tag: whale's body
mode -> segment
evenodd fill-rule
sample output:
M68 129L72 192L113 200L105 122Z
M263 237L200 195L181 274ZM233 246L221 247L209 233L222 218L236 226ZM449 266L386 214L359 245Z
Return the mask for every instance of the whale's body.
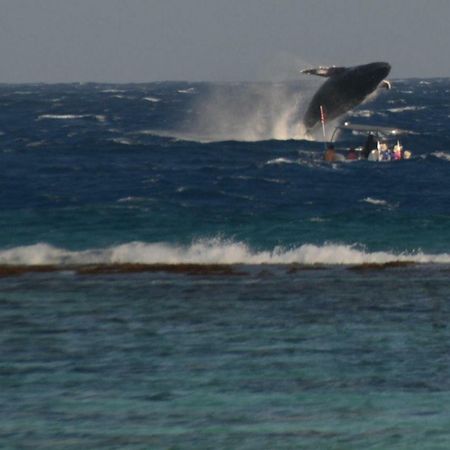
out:
M303 73L312 74L329 78L318 90L313 97L304 116L303 121L306 128L311 130L321 119L321 105L328 120L332 120L352 109L364 101L366 97L376 90L379 85L383 82L384 87L390 87L389 82L383 80L389 73L391 68L390 64L383 62L376 62L352 67L336 67L322 68L304 70Z

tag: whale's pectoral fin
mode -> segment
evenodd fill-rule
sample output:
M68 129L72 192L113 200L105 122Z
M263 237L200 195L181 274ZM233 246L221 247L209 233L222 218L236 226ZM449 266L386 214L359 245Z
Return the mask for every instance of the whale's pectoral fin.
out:
M329 77L340 74L341 73L347 70L345 67L338 67L334 66L328 67L322 67L321 65L321 67L309 69L301 70L301 73L315 75L325 77Z
M391 84L388 80L384 80L380 83L379 87L384 88L389 90L390 88L391 90Z

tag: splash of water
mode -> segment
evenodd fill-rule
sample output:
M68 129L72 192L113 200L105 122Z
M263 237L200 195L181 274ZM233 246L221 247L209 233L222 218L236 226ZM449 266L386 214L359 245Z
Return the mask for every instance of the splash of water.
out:
M78 251L71 251L43 243L4 250L0 250L0 265L26 266L55 265L59 267L88 264L127 264L131 263L152 264L256 264L289 264L296 263L308 265L331 265L385 264L395 262L435 263L450 264L450 254L427 254L419 251L415 252L396 253L388 251L369 252L361 246L329 243L321 245L305 244L291 248L277 247L267 250L255 250L243 242L218 239L201 239L189 245L179 245L163 242L148 243L142 242L131 242L107 248Z
M196 119L191 126L190 133L194 136L200 136L204 140L214 141L225 140L256 141L272 139L284 140L293 139L314 139L314 137L308 134L301 120L311 96L311 91L306 86L296 82L271 83L265 82L255 83L225 84L212 86L207 94L199 98L194 108Z

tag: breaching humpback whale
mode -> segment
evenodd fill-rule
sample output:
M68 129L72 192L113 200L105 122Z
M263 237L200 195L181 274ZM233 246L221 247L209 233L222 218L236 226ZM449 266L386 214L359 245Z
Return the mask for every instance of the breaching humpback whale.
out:
M389 73L391 68L390 64L383 62L375 62L367 64L351 67L322 67L304 70L301 72L329 78L319 89L315 94L312 99L305 114L303 121L306 128L311 129L320 121L321 117L320 107L322 106L325 111L328 120L332 120L360 104L370 94L379 86L390 88L390 83L384 79Z

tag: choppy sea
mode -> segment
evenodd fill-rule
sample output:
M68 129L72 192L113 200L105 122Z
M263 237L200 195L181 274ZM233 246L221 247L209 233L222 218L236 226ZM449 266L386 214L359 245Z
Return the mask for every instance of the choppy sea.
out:
M412 154L411 160L385 163L363 161L324 163L322 129L307 135L298 121L317 85L309 82L261 83L202 83L172 82L137 84L0 85L0 447L6 450L69 449L277 449L449 449L450 441L450 79L394 79L392 90L379 94L340 119L355 123L394 126L411 131L400 140ZM338 145L363 143L364 135L339 136ZM336 123L329 123L326 130L328 140Z

